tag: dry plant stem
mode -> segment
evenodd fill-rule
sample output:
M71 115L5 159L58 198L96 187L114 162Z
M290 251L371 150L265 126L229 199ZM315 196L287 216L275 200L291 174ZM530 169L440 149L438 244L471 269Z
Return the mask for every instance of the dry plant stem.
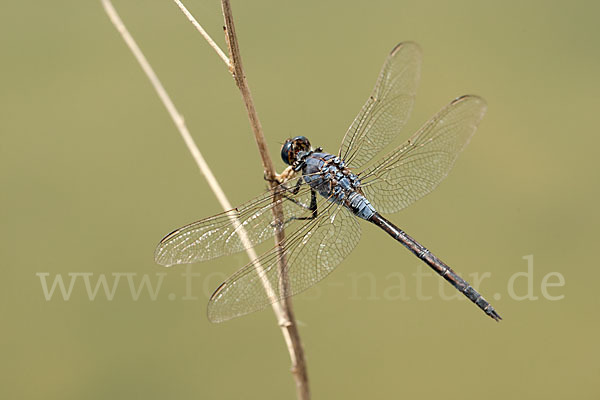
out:
M168 112L177 128L200 170L207 180L212 191L225 211L231 210L233 208L229 202L214 175L205 161L185 124L184 119L175 107L171 99L145 57L137 45L128 31L109 0L102 0L102 3L111 21L119 32L141 66ZM253 260L258 256L252 248L246 232L239 221L232 215L230 215L231 220L236 226L236 231L244 244L249 257ZM276 312L283 313L280 306ZM257 266L257 269L262 267Z
M229 211L233 208L229 202L190 134L182 116L178 112L163 86L143 54L128 31L109 0L101 0L108 15L141 66L153 86L179 131L183 139L199 168L207 180L211 189L216 196L219 202L225 211ZM229 216L236 227L236 231L244 244L247 253L251 260L257 260L257 255L252 248L246 232L240 222L232 215ZM281 325L286 325L280 321L287 321L286 315L279 303L275 302L273 306L274 311ZM265 280L265 290L272 296L274 292L268 280ZM260 264L255 263L255 267L259 272L264 270Z
M109 0L102 0L105 9L111 20L136 58L149 79L179 131L183 139L199 168L207 180L211 189L216 196L223 209L227 211L233 208L229 202L190 134L186 126L183 118L179 113L145 57L125 27ZM258 256L252 248L246 232L239 221L232 215L230 217L232 221L236 226L236 231L239 235L246 248L246 251L251 260L255 260ZM274 303L273 307L279 321L287 321L285 314L282 307L279 303ZM272 288L266 286L267 293L274 293ZM262 270L262 266L255 264L258 271Z
M266 148L266 144L260 123L258 119L248 87L244 79L243 81L236 80L236 84L240 89L242 96L248 111L255 138L259 146L265 170L265 177L268 177L272 188L276 186L276 184L271 177L276 174L269 154ZM197 20L193 16L181 1L174 0L175 4L179 7L186 17L199 32L209 43L225 63L233 77L236 78L235 67ZM294 366L295 364L295 355L289 335L284 334L290 353ZM290 324L287 312L280 316L276 311L278 316L280 325L285 326ZM239 62L237 64L238 68L243 76L243 72L239 55L239 48L232 52L230 48L230 54L237 54ZM263 284L268 294L272 294L272 290L268 281L264 281ZM280 243L284 239L283 232L280 232L276 243ZM280 290L286 290L285 281L283 278ZM276 218L276 211L274 211L275 222L282 220ZM232 35L235 43L238 43L234 35ZM226 33L226 39L229 44L229 37ZM281 219L283 217L282 213L279 213ZM285 257L282 255L282 262ZM231 16L230 10L228 15ZM227 14L224 13L225 19ZM232 18L229 19L232 23ZM241 85L245 88L244 90Z
M146 74L172 119L199 168L207 180L211 189L214 193L224 210L231 210L232 206L229 202L186 127L183 117L179 113L145 57L131 36L109 0L102 0L103 6L112 23L121 35ZM293 370L297 385L298 397L302 399L309 399L308 384L303 352L291 309L282 307L280 303L273 303L273 310L277 317L292 360ZM229 60L180 2L175 0L180 8L188 18L201 32L205 38L228 66L233 73ZM236 230L245 246L250 260L256 260L257 256L251 247L245 231L240 225L238 220L231 216L233 223L237 226ZM269 293L274 293L267 280L264 288ZM260 273L262 266L255 264L256 270ZM274 173L272 163L270 170Z
M175 3L180 9L192 24L200 33L209 44L217 53L219 56L225 63L229 67L231 67L229 59L226 55L213 40L210 36L187 9L180 0L174 0Z
M225 24L225 31L230 57L230 68L243 99L263 164L265 175L270 183L271 189L275 189L277 185L275 178L276 173L271 160L264 137L261 124L255 109L252 97L246 79L238 43L231 6L229 0L221 0ZM277 205L273 207L274 221L277 227L275 238L280 250L279 265L281 280L281 290L283 294L284 311L287 315L287 324L282 327L288 335L283 334L288 342L288 348L291 343L290 355L292 359L292 372L295 379L298 398L304 400L310 398L307 369L302 346L294 317L290 298L286 295L287 289L287 262L282 249L285 239L282 223L284 219L282 207ZM279 199L280 193L274 193L274 202Z

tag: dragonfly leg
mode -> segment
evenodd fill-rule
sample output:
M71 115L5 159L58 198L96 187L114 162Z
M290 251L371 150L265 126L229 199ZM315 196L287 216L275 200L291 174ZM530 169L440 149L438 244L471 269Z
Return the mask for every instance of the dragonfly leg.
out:
M317 206L316 201L316 192L313 190L311 190L311 202L308 207L304 204L301 203L297 200L291 197L286 195L285 192L281 194L284 198L295 203L296 204L301 207L314 212ZM292 189L288 188L283 185L281 185L284 189L284 190L289 192L293 195L297 195L303 183L303 179L299 178L296 184Z
M266 174L264 172L263 179L269 182L274 182L278 184L282 184L294 178L294 177L296 173L291 166L288 166L281 174L277 174L272 178L268 178Z
M288 187L283 184L280 185L280 189L282 190L281 195L283 197L293 202L301 207L305 208L309 208L298 201L286 195L286 192L290 192L293 195L297 195L303 183L303 182L302 178L299 178L293 188Z
M303 204L297 200L287 195L286 196L286 192L290 192L293 195L297 195L303 183L303 179L299 178L297 182L294 186L293 188L289 188L284 185L280 185L283 191L283 193L281 193L281 196L290 201L291 201L301 207L307 209L312 210L312 198L314 194L312 192L311 195L311 205L307 206Z
M290 222L295 220L299 221L306 220L312 220L318 217L317 202L317 198L315 190L311 190L311 202L308 207L297 200L285 194L282 194L283 197L288 200L307 210L311 211L311 215L304 217L297 217L293 216L285 220L283 224L285 226ZM291 190L293 193L294 189ZM274 224L271 225L274 226Z
M316 191L312 190L311 191L311 202L308 208L307 208L310 212L311 210L311 215L306 217L291 217L290 220L311 220L317 218L318 214L317 208Z
M317 209L317 205L316 192L313 190L311 190L311 200L309 206L299 201L292 196L298 194L301 188L304 183L302 178L299 178L297 182L292 189L282 184L281 183L280 187L282 191L280 194L283 199L290 201L297 205L299 207L311 211L311 215L307 217L297 217L293 216L287 219L283 222L283 226L287 225L290 222L296 220L310 220L315 219L318 215ZM275 223L271 223L271 226L275 227ZM290 197L287 193L288 192L292 194Z

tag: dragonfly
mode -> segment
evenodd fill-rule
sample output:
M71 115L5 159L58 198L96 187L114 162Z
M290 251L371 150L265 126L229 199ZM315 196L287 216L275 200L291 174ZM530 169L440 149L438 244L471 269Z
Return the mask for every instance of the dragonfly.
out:
M386 59L373 91L345 134L337 154L326 153L321 147L313 148L306 137L299 136L286 140L281 149L282 160L289 166L278 177L274 188L230 211L206 218L182 227L165 236L159 243L155 252L156 263L167 266L192 263L235 253L257 245L275 236L278 229L285 229L286 237L272 249L254 259L231 276L215 290L208 302L207 314L210 321L221 322L256 311L308 289L331 273L349 254L358 243L361 234L360 219L372 223L400 243L470 300L491 318L500 322L501 316L473 287L430 251L382 215L396 213L432 191L448 174L460 153L470 141L486 111L486 102L478 96L468 95L457 98L441 110L405 142L381 158L375 157L397 137L406 123L414 105L417 85L420 77L421 48L411 41L396 45ZM273 212L275 206L284 212L278 223L274 223Z

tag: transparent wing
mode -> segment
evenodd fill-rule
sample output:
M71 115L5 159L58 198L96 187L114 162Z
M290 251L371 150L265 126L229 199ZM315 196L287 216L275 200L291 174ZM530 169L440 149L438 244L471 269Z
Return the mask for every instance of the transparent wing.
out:
M163 238L158 245L155 252L155 261L159 264L167 266L207 260L224 255L232 254L244 250L244 245L238 234L239 229L244 228L252 247L274 236L275 232L272 209L276 203L273 202L273 191L270 190L258 197L230 211L212 216L185 226L174 231ZM283 207L285 228L291 228L299 223L293 218L302 218L310 215L309 207L311 198L311 191L309 186L303 183L297 194L293 195L287 185L280 185L277 189L282 189L285 196L276 201Z
M420 76L421 52L417 44L410 42L405 42L396 46L389 55L384 64L372 93L346 133L342 142L339 155L351 168L358 168L364 165L393 140L403 127L410 116L415 100L416 90Z
M454 100L431 119L408 141L383 158L379 164L373 166L360 174L363 192L377 210L383 213L394 213L404 208L433 190L448 174L460 153L472 137L486 110L485 100L476 96L464 96Z
M317 219L310 220L287 238L283 247L283 255L287 261L286 279L284 283L279 266L280 252L277 246L258 258L254 263L249 263L225 281L211 296L208 306L208 318L213 322L220 322L259 310L279 300L299 293L312 286L329 274L351 251L360 239L360 227L357 219L347 209L321 198Z

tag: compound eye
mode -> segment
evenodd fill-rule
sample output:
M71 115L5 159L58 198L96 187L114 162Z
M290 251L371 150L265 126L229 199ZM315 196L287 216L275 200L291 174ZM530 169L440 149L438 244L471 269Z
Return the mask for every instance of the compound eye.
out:
M289 165L293 165L297 161L298 153L301 152L309 152L311 149L310 143L306 137L302 136L298 136L291 139L286 140L281 150L281 157L284 162Z
M283 145L281 151L281 157L284 163L288 165L292 165L294 161L295 157L295 154L293 150L293 139L288 139Z
M309 151L311 147L309 140L306 137L302 136L297 136L292 139L293 143L294 141L297 149L297 150L304 151Z

